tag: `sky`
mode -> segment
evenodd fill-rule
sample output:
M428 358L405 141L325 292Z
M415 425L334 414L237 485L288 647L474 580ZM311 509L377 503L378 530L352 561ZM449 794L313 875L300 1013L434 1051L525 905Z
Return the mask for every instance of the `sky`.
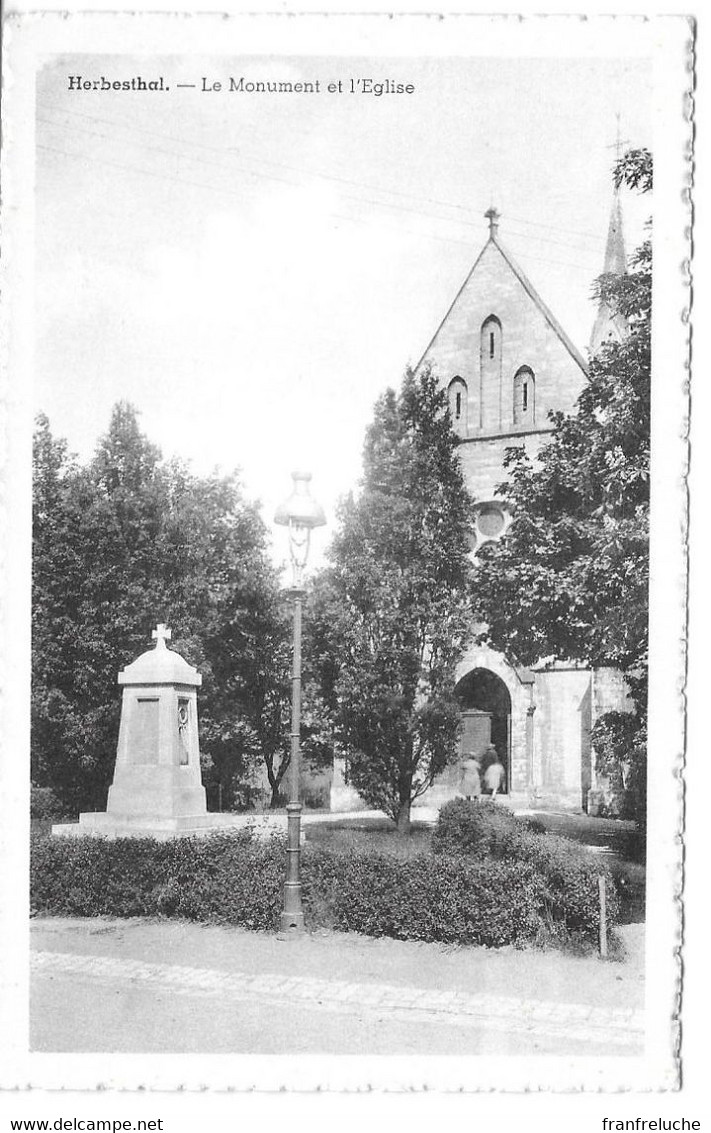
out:
M363 438L376 398L419 359L487 238L486 209L493 203L501 213L500 237L583 353L594 321L591 282L601 270L612 194L611 171L619 112L623 142L651 144L651 73L646 59L330 58L326 57L142 58L85 56L50 57L37 79L35 406L82 459L89 458L117 400L129 400L140 410L142 427L167 456L183 456L201 473L240 467L247 494L262 501L266 521L290 490L290 471L303 467L313 472L313 490L332 521L338 497L358 483ZM69 91L70 74L90 79L163 78L168 92ZM270 80L321 83L319 94L229 92L229 79ZM623 204L628 250L640 240L650 203L624 192ZM363 77L414 85L411 94L349 94L350 81ZM340 79L344 92L327 92Z

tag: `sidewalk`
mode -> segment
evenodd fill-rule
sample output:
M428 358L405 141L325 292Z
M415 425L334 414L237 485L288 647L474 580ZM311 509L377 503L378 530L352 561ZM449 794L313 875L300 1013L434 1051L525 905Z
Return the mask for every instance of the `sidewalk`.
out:
M224 927L169 921L39 918L33 921L32 1046L34 1050L284 1053L530 1054L633 1055L641 1052L643 1035L643 925L623 928L629 958L620 964L547 952L462 948L322 932L282 943L272 935Z

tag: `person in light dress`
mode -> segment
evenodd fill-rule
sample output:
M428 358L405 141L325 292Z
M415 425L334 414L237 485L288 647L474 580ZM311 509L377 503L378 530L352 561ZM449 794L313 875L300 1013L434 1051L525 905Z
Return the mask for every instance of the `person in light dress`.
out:
M477 758L470 755L462 762L462 771L461 792L468 800L478 801L481 794L481 782L480 765Z

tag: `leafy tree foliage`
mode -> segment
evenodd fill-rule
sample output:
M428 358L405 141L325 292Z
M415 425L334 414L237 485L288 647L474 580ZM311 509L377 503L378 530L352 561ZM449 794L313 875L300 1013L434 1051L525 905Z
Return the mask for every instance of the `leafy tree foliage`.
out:
M653 165L651 152L645 148L631 149L625 152L616 164L613 173L614 186L619 189L624 183L629 188L645 193L651 191L653 186Z
M318 577L307 623L309 636L307 669L317 681L324 706L329 711L336 742L347 757L347 777L369 804L387 812L403 831L409 828L411 804L455 755L460 717L453 693L454 670L470 626L468 550L472 516L471 502L463 479L445 396L429 371L417 378L408 372L398 395L390 389L379 399L365 440L363 473L359 494L345 499L339 515L339 529L330 551L331 566Z
M637 765L643 759L646 710L651 326L651 240L646 240L633 255L628 275L600 277L595 293L626 320L630 331L624 341L605 344L589 364L589 379L572 414L551 414L555 432L534 465L521 448L508 449L505 461L509 480L498 489L512 504L516 518L505 540L482 547L475 586L488 641L518 664L529 665L541 658L562 659L618 668L627 674L636 706L635 737L610 720L613 737L605 747L619 758L623 733ZM630 151L616 164L615 181L646 191L652 184L651 155L645 150ZM626 775L639 784L639 767ZM644 798L638 786L635 797Z
M151 645L150 631L158 620L172 625L174 647L202 672L201 735L208 784L225 807L248 799L250 781L255 789L258 764L263 757L275 795L289 760L281 721L288 696L288 625L279 610L276 576L268 560L265 529L254 505L244 501L236 475L196 477L181 462L162 462L159 450L141 433L134 408L119 403L92 460L83 468L69 458L64 442L53 438L46 416L38 419L34 451L32 775L34 783L52 788L68 808L104 808L114 762L119 718L118 671Z
M614 804L614 811L622 817L636 819L642 835L646 834L646 724L639 714L611 711L602 715L595 723L592 730L592 740L596 755L597 774L604 776L607 782L607 794Z

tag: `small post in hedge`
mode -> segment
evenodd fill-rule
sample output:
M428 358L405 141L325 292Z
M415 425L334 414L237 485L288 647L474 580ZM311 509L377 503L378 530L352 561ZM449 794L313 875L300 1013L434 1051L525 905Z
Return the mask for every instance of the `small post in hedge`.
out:
M607 928L606 891L605 876L599 875L598 879L599 901L599 949L601 958L606 958L608 953Z

